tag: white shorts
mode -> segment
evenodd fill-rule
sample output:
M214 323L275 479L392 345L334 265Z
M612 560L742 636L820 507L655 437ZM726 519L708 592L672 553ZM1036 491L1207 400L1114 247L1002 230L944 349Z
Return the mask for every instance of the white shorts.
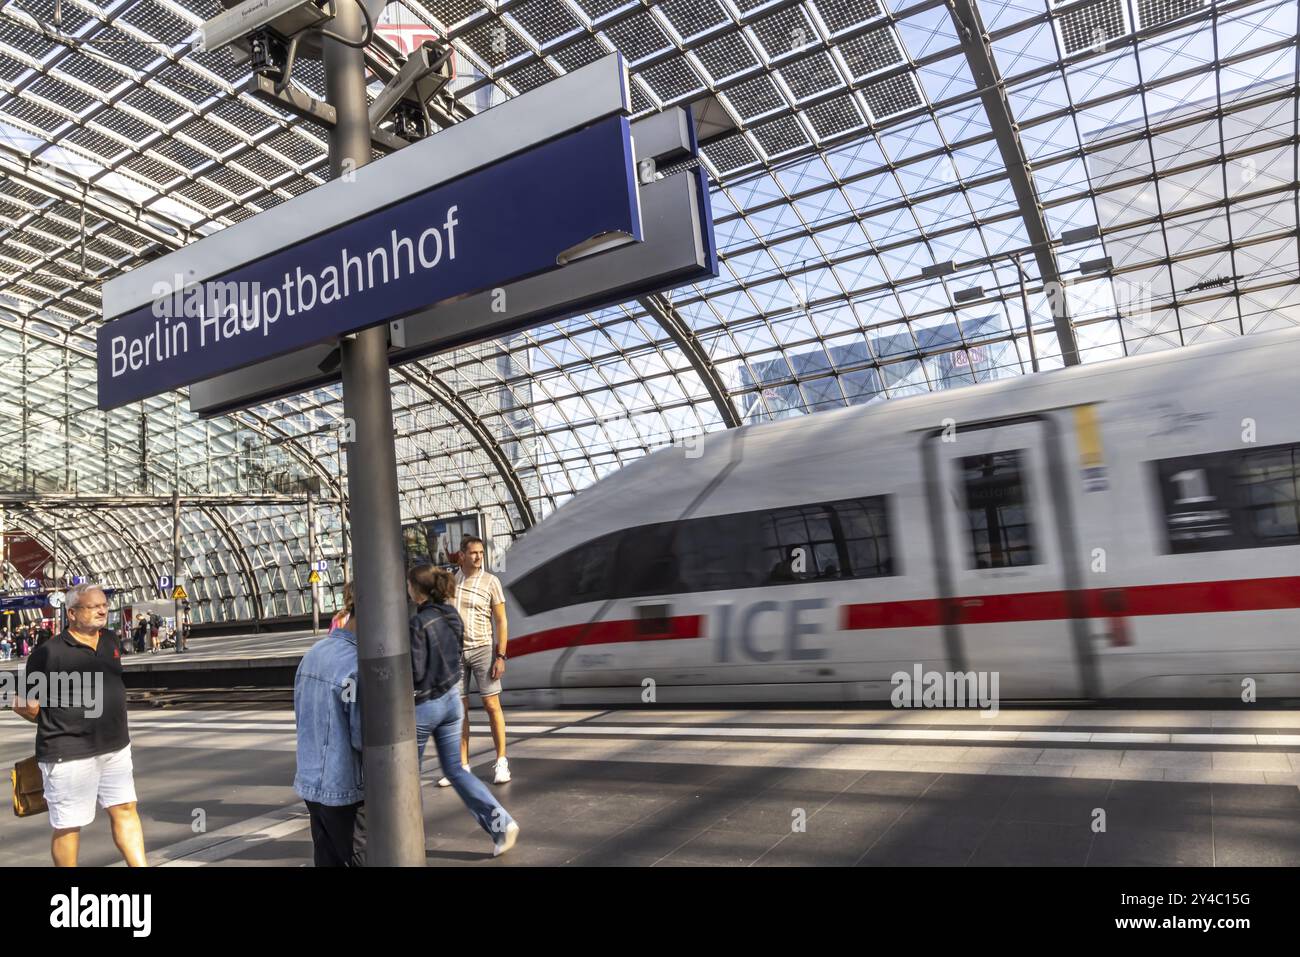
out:
M62 829L88 826L94 820L96 798L101 807L105 808L137 801L133 778L133 768L130 744L121 750L93 757L55 762L38 762L43 780L44 794L53 828Z

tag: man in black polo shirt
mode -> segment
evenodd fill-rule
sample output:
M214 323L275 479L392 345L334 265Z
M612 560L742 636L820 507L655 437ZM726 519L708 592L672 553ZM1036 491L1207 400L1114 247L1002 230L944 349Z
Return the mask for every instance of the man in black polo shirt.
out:
M107 630L108 599L97 585L78 585L66 592L68 628L39 647L27 662L25 688L37 697L15 705L15 712L37 724L36 753L54 831L50 850L56 866L77 866L80 829L94 821L96 801L109 812L114 841L128 866L146 866L142 829L137 812L120 649Z

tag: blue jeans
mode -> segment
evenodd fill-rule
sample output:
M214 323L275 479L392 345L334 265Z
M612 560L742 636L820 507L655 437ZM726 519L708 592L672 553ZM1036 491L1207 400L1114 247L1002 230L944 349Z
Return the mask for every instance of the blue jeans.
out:
M480 779L461 766L460 759L461 725L463 718L463 707L458 684L442 696L416 705L417 746L421 765L426 744L432 735L444 775L448 778L457 794L484 830L498 842L513 819Z

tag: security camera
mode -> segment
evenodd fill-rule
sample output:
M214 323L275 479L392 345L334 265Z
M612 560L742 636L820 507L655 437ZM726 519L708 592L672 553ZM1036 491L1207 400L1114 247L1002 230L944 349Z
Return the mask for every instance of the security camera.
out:
M201 25L190 41L195 52L214 51L264 28L272 28L284 37L328 19L328 15L312 0L235 0L234 5Z

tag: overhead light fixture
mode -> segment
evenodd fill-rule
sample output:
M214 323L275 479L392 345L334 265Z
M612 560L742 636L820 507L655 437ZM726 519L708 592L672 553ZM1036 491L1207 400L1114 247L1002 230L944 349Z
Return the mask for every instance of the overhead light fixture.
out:
M1094 224L1064 231L1061 235L1061 242L1065 245L1072 245L1084 242L1094 241L1099 238L1099 227Z
M1105 257L1097 259L1082 262L1079 267L1082 274L1089 274L1105 272L1110 271L1113 265L1113 261L1111 257Z
M941 262L922 268L920 277L930 279L937 278L954 273L956 269L955 263L949 259L949 261Z
M976 287L959 290L954 293L954 298L957 303L965 303L977 300L984 296L984 291L983 287Z

